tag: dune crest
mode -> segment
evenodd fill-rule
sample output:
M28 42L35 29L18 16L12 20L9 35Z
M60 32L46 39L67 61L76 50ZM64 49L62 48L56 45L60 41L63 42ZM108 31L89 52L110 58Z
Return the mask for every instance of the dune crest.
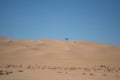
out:
M62 65L66 64L70 65L68 64L74 65L74 64L78 65L83 64L95 64L93 63L100 64L119 64L120 48L120 46L114 46L110 44L102 44L94 42L79 40L67 40L69 41L63 40L56 40L44 38L44 39L35 40L31 40L13 39L9 39L4 37L0 37L0 63L34 63L51 64L58 64Z

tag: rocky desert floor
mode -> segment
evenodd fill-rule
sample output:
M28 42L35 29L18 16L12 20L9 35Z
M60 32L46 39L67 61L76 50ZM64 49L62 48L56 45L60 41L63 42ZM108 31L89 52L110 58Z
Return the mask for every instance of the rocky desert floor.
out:
M32 65L31 64L27 65L19 64L21 65L6 64L4 65L0 65L0 80L120 80L120 66L112 66L98 65L94 65L90 67L73 66L58 66L42 65L38 64Z

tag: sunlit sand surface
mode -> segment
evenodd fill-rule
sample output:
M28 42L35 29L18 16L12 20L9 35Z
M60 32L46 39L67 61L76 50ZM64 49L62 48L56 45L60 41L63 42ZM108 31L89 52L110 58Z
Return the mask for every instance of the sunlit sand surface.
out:
M0 80L120 80L120 46L116 46L109 44L104 44L81 40L55 40L49 39L31 40L15 39L11 39L3 37L0 37Z

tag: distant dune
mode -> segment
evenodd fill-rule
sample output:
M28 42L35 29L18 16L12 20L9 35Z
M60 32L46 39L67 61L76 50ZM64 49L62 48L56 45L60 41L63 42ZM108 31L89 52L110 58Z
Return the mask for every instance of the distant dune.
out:
M0 37L0 64L8 63L8 64L12 63L16 64L25 63L35 63L44 64L69 65L79 65L83 64L85 65L92 64L90 65L96 64L100 64L119 65L120 57L120 46L114 46L110 44L104 44L93 42L86 41L82 40L56 40L48 39L32 40L14 39L4 38L6 37Z
M14 39L10 39L5 37L0 37L0 80L120 80L120 46L114 46L110 44L105 44L87 41L81 40L56 40L44 38L45 39L33 40Z

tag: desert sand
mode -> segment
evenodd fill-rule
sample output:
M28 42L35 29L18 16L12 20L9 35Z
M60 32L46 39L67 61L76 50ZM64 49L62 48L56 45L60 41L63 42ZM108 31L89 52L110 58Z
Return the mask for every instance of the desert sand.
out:
M12 39L1 36L0 39L0 80L120 80L120 46L117 46L109 44L98 43L89 41L81 40L58 40L43 38L45 39L34 40L14 39Z

